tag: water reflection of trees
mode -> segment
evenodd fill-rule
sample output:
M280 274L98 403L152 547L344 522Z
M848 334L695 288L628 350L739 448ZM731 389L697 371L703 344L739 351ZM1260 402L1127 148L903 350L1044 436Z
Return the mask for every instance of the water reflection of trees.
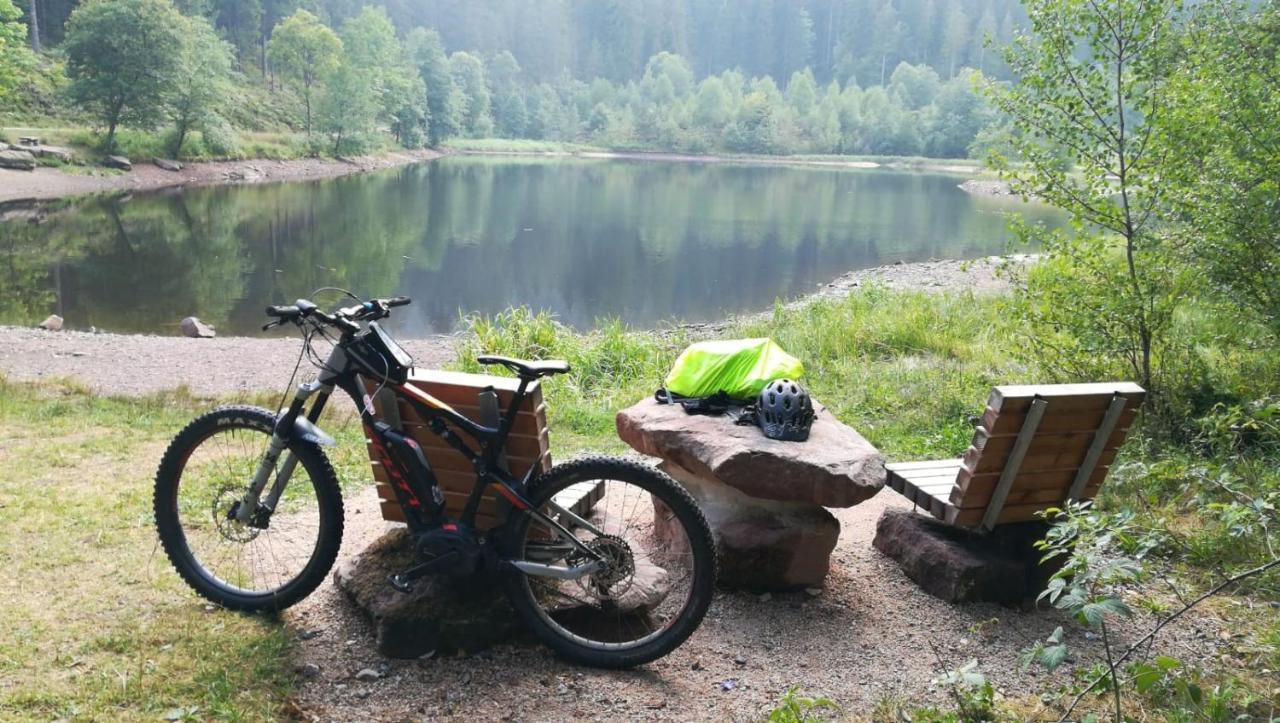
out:
M43 211L39 224L22 217L0 222L0 321L30 323L59 308L73 326L162 332L188 313L239 332L260 324L262 304L291 300L321 286L341 286L365 294L409 293L417 298L401 328L415 332L448 328L462 310L495 311L513 303L553 309L573 324L587 324L597 317L620 315L641 324L674 317L708 317L727 311L766 307L777 296L795 295L846 269L904 259L973 256L1002 250L1003 220L954 188L956 180L940 176L757 166L467 158L330 181L212 188L96 200Z

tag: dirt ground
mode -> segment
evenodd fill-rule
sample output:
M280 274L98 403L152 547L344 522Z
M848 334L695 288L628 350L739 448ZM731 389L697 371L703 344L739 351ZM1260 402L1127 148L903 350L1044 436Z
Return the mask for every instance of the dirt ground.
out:
M1050 678L1035 669L1020 673L1015 660L1020 649L1062 624L1077 655L1101 655L1100 644L1053 610L1017 610L989 604L952 605L923 594L891 561L871 546L876 521L885 508L909 508L904 499L887 490L857 507L833 511L843 528L824 590L765 595L719 590L706 620L685 645L662 660L629 672L598 671L566 664L529 638L474 655L406 661L386 659L376 653L373 628L334 585L325 585L284 616L296 633L295 662L301 673L297 704L307 715L321 721L488 720L545 721L585 720L708 721L758 720L791 687L836 700L849 716L865 715L881 700L945 704L947 692L932 682L946 666L955 668L974 658L1002 696L1028 700L1027 720L1058 718L1036 707L1039 693L1049 688ZM1216 657L1221 621L1203 615L1169 628L1160 649L1188 661ZM390 527L379 517L376 494L370 487L348 500L346 533L340 560L356 554ZM354 676L367 667L383 672L383 678L363 683ZM1141 618L1131 625L1135 631L1148 620Z
M395 153L338 160L327 159L257 160L189 163L177 172L166 171L150 163L135 163L132 171L115 173L100 169L100 176L66 172L57 168L39 167L32 171L0 169L0 203L21 200L48 199L89 193L142 191L177 186L211 185L233 183L257 183L334 177L392 167L437 158L444 154L437 150L401 151ZM238 174L251 180L233 180L232 176Z
M14 381L33 381L72 377L100 394L137 395L184 386L198 395L231 395L243 392L283 389L302 349L299 337L266 338L232 337L197 339L178 336L133 335L68 331L51 332L17 327L0 327L0 371ZM444 335L401 342L422 368L437 368L454 357L453 339ZM314 370L305 360L299 372L301 381L314 375Z

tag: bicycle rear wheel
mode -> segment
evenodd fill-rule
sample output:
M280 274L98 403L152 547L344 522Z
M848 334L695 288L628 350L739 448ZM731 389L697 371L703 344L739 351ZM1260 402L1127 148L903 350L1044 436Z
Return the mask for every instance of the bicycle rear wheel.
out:
M276 417L265 409L250 407L223 407L196 418L173 439L156 474L154 497L155 520L162 545L179 574L198 594L226 608L249 611L281 610L301 600L321 583L336 559L343 531L343 514L339 483L327 459L317 445L294 440L285 450L299 461L282 496L266 524L243 524L235 520L234 511L247 490L270 442ZM287 455L282 454L276 466L278 472Z
M575 662L599 667L620 668L635 666L662 657L683 643L701 622L713 598L716 569L714 545L708 525L690 495L665 473L622 459L596 457L577 460L556 467L533 483L528 498L541 512L573 532L574 536L606 561L602 569L574 580L525 573L512 566L503 578L513 605L533 631L559 654ZM504 558L561 568L588 563L585 554L552 532L552 527L528 514L515 515L504 532Z

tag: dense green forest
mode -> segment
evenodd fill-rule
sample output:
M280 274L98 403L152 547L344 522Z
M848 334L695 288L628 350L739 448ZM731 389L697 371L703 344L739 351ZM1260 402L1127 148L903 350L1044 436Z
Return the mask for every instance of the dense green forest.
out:
M998 118L978 92L984 78L1005 79L1009 69L987 43L1005 44L1026 20L1016 0L812 0L808 2L679 0L520 3L509 0L363 3L337 0L121 0L131 11L114 13L72 0L32 0L7 12L36 55L8 63L36 72L17 92L18 117L71 116L101 127L110 146L118 126L147 130L170 124L173 155L236 155L236 131L300 131L308 152L354 153L376 148L387 133L408 148L455 138L501 137L584 143L614 148L729 152L967 156L990 144ZM131 85L129 74L163 80L153 91L132 88L112 96L102 85ZM151 32L170 40L139 49L131 39ZM86 80L101 71L122 77Z

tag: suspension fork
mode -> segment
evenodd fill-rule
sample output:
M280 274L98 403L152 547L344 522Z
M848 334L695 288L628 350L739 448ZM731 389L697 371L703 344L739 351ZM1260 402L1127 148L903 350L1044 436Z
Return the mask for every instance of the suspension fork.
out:
M254 519L259 510L265 510L268 516L273 512L298 463L297 457L291 452L287 453L277 472L276 464L285 448L288 434L292 433L294 422L301 413L307 399L319 392L306 417L311 424L318 420L333 389L332 385L317 381L300 384L288 410L278 420L266 452L247 491L236 510L235 520L245 525ZM274 482L265 499L261 499L261 495L272 475L276 471Z

